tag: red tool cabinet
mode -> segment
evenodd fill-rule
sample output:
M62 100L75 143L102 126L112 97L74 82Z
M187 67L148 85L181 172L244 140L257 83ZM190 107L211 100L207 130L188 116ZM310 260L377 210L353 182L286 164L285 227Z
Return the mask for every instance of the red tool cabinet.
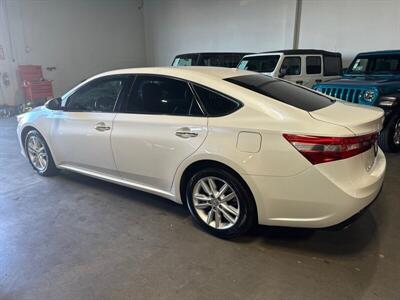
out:
M22 87L24 90L27 103L28 102L34 102L32 103L43 101L43 102L49 98L54 98L53 93L52 82L48 80L44 80L42 71L42 67L39 65L21 65L18 67L18 71L21 81Z

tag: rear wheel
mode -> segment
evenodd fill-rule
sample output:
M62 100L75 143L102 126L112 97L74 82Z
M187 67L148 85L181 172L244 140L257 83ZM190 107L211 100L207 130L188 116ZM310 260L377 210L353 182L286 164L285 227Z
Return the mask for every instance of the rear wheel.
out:
M191 214L198 224L207 231L216 236L224 238L232 238L241 235L250 229L254 222L256 217L256 208L252 196L244 184L236 176L225 170L216 168L210 168L198 172L194 174L187 184L186 195L187 203Z
M26 136L25 141L25 148L27 156L33 168L39 175L46 176L52 176L57 174L58 170L55 165L52 156L45 140L37 130L30 130Z
M398 113L391 117L391 118L388 122L385 127L382 131L379 138L379 144L383 151L388 152L396 152L400 151L400 114Z

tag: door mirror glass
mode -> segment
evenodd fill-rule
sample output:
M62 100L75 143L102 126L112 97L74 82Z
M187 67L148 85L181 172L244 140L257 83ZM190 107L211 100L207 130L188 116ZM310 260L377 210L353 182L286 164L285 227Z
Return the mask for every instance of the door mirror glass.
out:
M280 69L278 77L280 78L284 78L287 74L287 68L282 66L282 68Z
M51 110L62 110L61 104L62 102L62 100L59 96L58 98L54 98L50 100L45 103L45 107Z

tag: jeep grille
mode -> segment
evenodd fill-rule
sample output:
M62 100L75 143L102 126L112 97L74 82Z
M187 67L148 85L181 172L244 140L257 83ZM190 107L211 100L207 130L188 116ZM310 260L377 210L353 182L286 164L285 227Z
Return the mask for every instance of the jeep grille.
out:
M333 88L327 87L322 87L321 92L327 95L344 100L349 102L358 103L359 101L359 96L363 89L347 88L343 88L331 87Z

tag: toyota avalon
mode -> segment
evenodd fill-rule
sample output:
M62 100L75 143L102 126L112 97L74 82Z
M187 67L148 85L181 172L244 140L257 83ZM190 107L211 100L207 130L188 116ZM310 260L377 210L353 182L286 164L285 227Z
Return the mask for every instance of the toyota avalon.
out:
M20 116L17 130L22 152L39 175L48 176L57 174L59 170L68 170L155 194L186 205L195 221L210 233L223 238L230 238L244 233L255 223L270 225L313 228L328 227L345 221L369 205L377 196L383 182L386 165L384 154L376 144L384 116L381 108L365 107L333 100L327 96L283 80L243 70L208 67L188 67L180 68L166 67L117 70L95 76L83 82L61 97L49 101L44 105Z

